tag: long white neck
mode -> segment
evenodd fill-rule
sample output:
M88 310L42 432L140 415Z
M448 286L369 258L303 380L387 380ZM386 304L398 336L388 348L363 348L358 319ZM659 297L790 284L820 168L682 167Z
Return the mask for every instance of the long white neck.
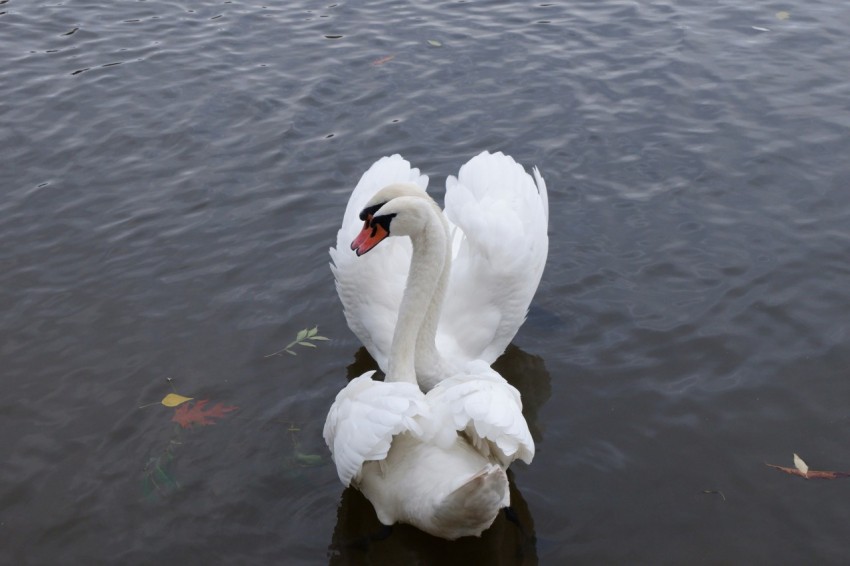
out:
M443 267L435 289L421 325L416 344L415 357L415 368L418 381L421 389L427 392L443 379L452 373L450 366L443 358L436 347L436 334L451 270L452 245L448 223L440 209L434 204L435 217L439 220L440 225L445 237L443 247Z
M420 330L429 314L433 295L438 289L443 272L443 264L446 258L447 235L441 215L435 213L433 204L423 199L421 205L429 208L423 228L417 233L411 235L413 249L407 283L402 300L391 347L386 380L417 383L416 364L416 350Z

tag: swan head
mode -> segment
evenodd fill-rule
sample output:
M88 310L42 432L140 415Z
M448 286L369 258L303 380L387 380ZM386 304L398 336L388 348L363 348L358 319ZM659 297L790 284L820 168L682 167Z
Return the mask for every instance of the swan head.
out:
M360 213L360 219L365 222L361 231L351 244L351 248L359 256L368 252L384 239L390 236L412 236L421 231L429 219L429 215L436 204L418 185L399 183L387 186L374 195Z

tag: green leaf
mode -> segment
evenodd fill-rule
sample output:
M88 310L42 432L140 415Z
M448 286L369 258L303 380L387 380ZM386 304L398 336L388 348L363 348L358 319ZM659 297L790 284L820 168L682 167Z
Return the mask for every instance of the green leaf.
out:
M153 483L150 478L146 476L143 481L142 486L143 496L147 499L154 500L154 487Z
M314 327L308 331L307 336L309 338L310 338L316 335L318 331L318 327L316 326Z
M297 356L297 353L291 350L287 349L285 351L290 354L294 356Z
M322 463L322 456L315 454L306 454L298 452L296 455L296 459L298 463L304 466L314 466Z
M299 331L296 337L296 341L300 341L305 339L307 336L308 330L306 329L302 329L304 330Z
M323 336L315 335L317 336L312 336L310 339L312 340L327 341L331 340L328 338Z
M434 47L441 47L442 45L442 43L436 40L427 40L428 44Z
M160 477L158 478L167 482L170 480L170 479L167 473L158 465L154 467L154 473Z
M311 343L307 342L299 342L300 345L313 348L317 348L317 346Z

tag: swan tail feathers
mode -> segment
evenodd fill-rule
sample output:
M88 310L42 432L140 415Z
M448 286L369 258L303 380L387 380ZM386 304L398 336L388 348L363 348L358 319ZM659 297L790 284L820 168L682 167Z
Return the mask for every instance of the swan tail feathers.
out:
M510 504L510 496L507 476L499 466L490 464L451 492L435 510L433 520L438 529L440 525L452 525L452 532L447 538L455 539L461 536L478 536L492 524L500 509Z

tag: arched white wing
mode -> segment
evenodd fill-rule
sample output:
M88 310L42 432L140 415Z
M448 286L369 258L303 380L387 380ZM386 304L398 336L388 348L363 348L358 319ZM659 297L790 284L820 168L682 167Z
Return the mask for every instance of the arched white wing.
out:
M350 381L348 385L339 392L327 416L323 434L326 443L329 448L341 482L346 486L358 477L364 463L371 460L379 461L386 458L394 435L407 431L418 437L424 433L419 420L429 418L429 409L424 400L424 396L416 385L408 383L372 381L371 377L376 372L370 371Z
M525 320L529 306L540 281L548 253L548 198L545 182L537 169L533 169L534 179L509 156L499 153L491 154L485 151L472 159L460 169L458 177L448 177L445 212L453 226L453 260L450 280L437 337L438 347L444 356L457 362L482 359L490 365L503 353Z
M425 398L431 410L429 425L435 427L427 434L433 434L436 442L448 442L450 438L445 431L460 431L466 434L479 452L493 458L506 468L515 458L531 463L536 450L526 421L522 414L522 405L519 392L494 371L485 366L475 373L462 374L447 378L426 394Z

